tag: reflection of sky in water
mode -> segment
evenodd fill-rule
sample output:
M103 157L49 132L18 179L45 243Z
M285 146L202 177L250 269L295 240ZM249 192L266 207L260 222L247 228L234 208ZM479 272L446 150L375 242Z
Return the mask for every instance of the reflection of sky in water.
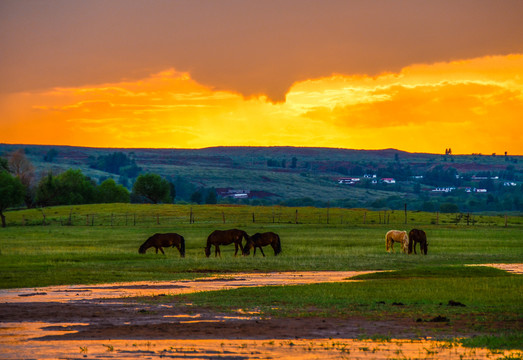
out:
M522 352L512 351L491 352L485 349L471 349L440 342L424 340L361 341L348 339L282 340L162 340L150 339L146 341L126 340L37 340L42 337L54 335L59 336L74 332L73 327L90 325L82 323L56 323L36 322L0 323L0 359L53 359L66 357L83 358L128 359L146 356L150 358L162 358L206 359L210 357L218 359L265 359L269 358L290 359L329 359L350 358L373 359L407 358L430 359L449 359L453 358L476 359L499 358L505 356L522 356ZM246 286L285 285L344 281L348 278L365 272L305 272L301 273L239 274L242 278L220 277L192 281L170 282L140 282L86 286L56 286L37 288L0 290L0 302L49 302L90 301L103 298L112 298L117 302L119 297L172 294L229 289ZM177 320L181 323L223 322L241 320L257 320L257 312L249 312L238 309L239 313L247 316L215 316L203 319L201 314L187 315L167 315L162 318ZM522 273L522 264L499 264L495 267Z

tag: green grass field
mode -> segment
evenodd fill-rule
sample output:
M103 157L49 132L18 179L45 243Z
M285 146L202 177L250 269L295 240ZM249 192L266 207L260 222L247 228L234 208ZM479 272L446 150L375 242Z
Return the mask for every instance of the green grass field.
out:
M518 225L519 218L512 219L508 227L504 227L504 216L477 216L482 222L472 226L450 224L453 215L439 214L438 225L433 224L435 213L408 213L408 225L404 224L404 212L388 214L389 224L384 224L384 214L359 210L329 209L330 222L326 223L326 209L234 206L199 206L111 204L45 208L47 226L20 224L41 224L43 217L37 209L7 212L12 225L0 230L0 288L27 287L62 284L99 283L115 281L158 280L199 276L203 273L249 271L330 270L377 270L407 269L424 266L475 264L500 262L515 263L523 260L522 226ZM242 228L249 233L268 231L278 232L282 240L283 256L274 257L270 248L266 249L267 257L233 257L234 246L222 247L222 258L205 258L203 249L208 235L214 229ZM385 253L384 234L390 229L408 230L414 227L425 229L429 240L429 256L424 256ZM175 249L166 249L166 256L154 254L153 248L144 255L139 255L137 249L148 237L157 232L177 232L186 238L187 255L183 260ZM188 223L191 210L196 223ZM68 226L68 220L74 216L78 219ZM123 221L123 214L127 214L127 226ZM323 222L313 223L323 215ZM295 216L298 209L298 223L294 222ZM120 215L118 224L115 213ZM253 212L256 222L251 221Z
M87 284L125 281L186 279L218 273L326 270L398 270L361 277L365 282L240 289L220 292L220 296L199 293L161 300L207 306L226 311L235 311L240 300L244 308L255 308L268 316L349 316L357 313L369 317L385 316L390 313L426 319L440 314L451 319L468 318L478 330L485 334L484 343L494 347L522 348L523 338L521 333L523 281L521 276L490 268L462 266L467 264L522 263L523 245L521 218L513 218L504 226L505 218L501 216L481 216L475 225L452 224L452 215L439 215L438 224L434 223L435 213L408 213L408 224L404 225L404 214L396 212L384 223L384 214L368 212L363 225L363 210L330 209L329 223L325 222L326 209L298 208L299 223L294 222L296 209L292 208L225 206L192 206L195 223L189 224L190 206L112 205L53 207L45 210L48 226L41 226L42 216L39 210L8 212L9 226L0 230L0 288L32 287L63 284ZM234 246L222 247L222 258L204 257L204 246L208 235L214 229L242 228L249 233L273 231L281 236L283 253L275 258L271 248L265 248L266 256L233 257ZM386 253L384 235L391 228L410 230L414 227L425 229L429 242L429 252L427 256ZM166 249L166 255L156 254L152 248L144 255L138 254L138 247L155 232L176 232L186 237L186 258L181 258L176 249ZM499 322L519 325L503 334L488 329L489 324ZM450 300L462 302L466 307L450 308L443 306ZM88 221L88 214L95 214L100 223ZM404 307L394 306L392 302L402 302ZM68 226L69 216L77 218ZM113 226L103 223L113 218ZM127 226L123 221L123 214L127 214ZM120 214L118 224L115 214ZM135 223L135 216L142 220Z

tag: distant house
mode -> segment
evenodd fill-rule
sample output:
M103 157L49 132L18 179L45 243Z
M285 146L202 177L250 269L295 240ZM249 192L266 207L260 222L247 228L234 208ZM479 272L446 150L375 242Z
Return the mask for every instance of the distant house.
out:
M432 192L448 193L453 191L454 189L455 191L455 187L438 187L432 190Z
M507 186L516 186L518 185L514 182L504 182L504 184L502 185Z
M349 177L345 178L339 178L338 181L339 184L348 184L352 185L357 183L360 182L360 178L352 177Z
M397 181L393 178L382 178L381 181L382 183L389 184L395 184L396 182Z
M364 174L364 178L375 178L378 176L375 174Z
M245 198L249 198L250 190L239 189L225 188L219 188L215 190L218 196L226 198L227 197L239 199Z

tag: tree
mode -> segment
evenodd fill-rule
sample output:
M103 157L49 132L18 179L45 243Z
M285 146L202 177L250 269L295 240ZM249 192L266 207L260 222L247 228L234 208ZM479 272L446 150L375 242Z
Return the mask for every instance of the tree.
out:
M202 202L202 198L203 196L201 191L199 189L192 194L190 198L191 202L199 204L203 203Z
M24 199L25 190L23 185L19 179L13 176L6 171L0 170L0 215L2 227L6 227L5 216L3 212L9 207L16 206L22 203Z
M211 188L208 193L206 197L205 202L207 204L216 204L217 202L217 196L216 192L214 188Z
M53 175L50 171L46 176L41 179L36 189L35 199L35 203L40 206L50 206L58 204L59 190L58 180Z
M111 177L101 183L96 189L96 195L97 203L130 203L130 194L128 190L122 185L118 185Z
M53 148L49 150L48 151L44 157L44 161L49 162L53 162L54 158L58 155L58 151L55 149Z
M95 202L95 183L88 177L82 174L81 170L76 170L70 169L56 177L58 181L59 198L60 204L72 205L75 204L87 204Z
M159 202L165 201L169 201L170 191L170 186L169 182L157 174L147 173L138 176L133 186L133 193L140 196L144 197L150 201L155 204Z
M34 198L32 191L31 191L33 180L35 176L35 169L31 161L27 158L23 149L18 149L20 150L15 151L9 156L8 163L10 172L20 179L21 182L25 188L24 202L28 208L32 206Z
M0 171L9 171L9 167L7 159L3 158L0 157Z

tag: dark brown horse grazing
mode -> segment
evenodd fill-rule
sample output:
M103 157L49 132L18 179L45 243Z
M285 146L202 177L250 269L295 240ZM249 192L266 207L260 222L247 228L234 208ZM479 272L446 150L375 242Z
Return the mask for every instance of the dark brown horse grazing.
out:
M205 249L205 255L209 258L211 251L211 246L214 245L215 247L215 257L219 255L221 256L219 245L228 245L234 242L235 248L235 256L238 254L238 246L243 254L243 247L242 242L243 238L248 239L249 237L245 231L236 229L231 229L229 230L216 230L211 233L208 237L207 242Z
M427 239L426 234L423 230L416 229L412 229L409 233L409 238L408 253L411 254L413 250L416 255L416 243L420 243L420 253L426 255L428 250L428 243Z
M157 233L150 237L140 246L139 251L140 254L145 254L148 248L155 247L157 255L159 249L164 256L165 254L162 247L175 247L179 250L181 257L185 257L185 241L184 237L178 234L174 233L165 233L163 234Z
M243 250L244 255L250 255L250 249L254 248L253 256L255 256L256 248L259 248L263 256L265 257L262 247L263 246L271 245L274 251L275 256L282 252L280 238L278 234L271 232L267 232L263 233L257 233L248 238L245 246Z

